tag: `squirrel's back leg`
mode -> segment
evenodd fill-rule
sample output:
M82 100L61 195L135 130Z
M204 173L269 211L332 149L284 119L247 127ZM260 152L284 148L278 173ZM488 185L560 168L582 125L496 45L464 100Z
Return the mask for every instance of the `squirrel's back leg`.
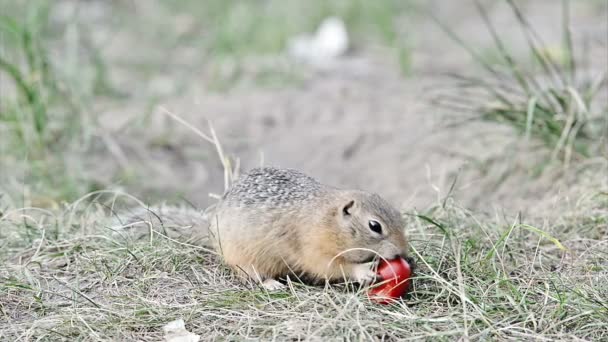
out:
M278 258L270 251L264 250L269 246L258 245L252 241L244 242L225 235L220 244L217 240L214 240L215 249L221 257L226 265L233 269L239 279L245 283L252 281L261 285L269 290L275 290L285 286L275 279L287 274L288 268L280 258Z
M220 208L216 215L212 216L210 230L212 242L216 251L221 257L226 265L232 268L240 279L245 282L255 282L270 290L274 290L284 287L277 279L288 274L289 268L281 256L280 251L273 245L276 241L268 238L268 222L261 220L258 214L230 208Z

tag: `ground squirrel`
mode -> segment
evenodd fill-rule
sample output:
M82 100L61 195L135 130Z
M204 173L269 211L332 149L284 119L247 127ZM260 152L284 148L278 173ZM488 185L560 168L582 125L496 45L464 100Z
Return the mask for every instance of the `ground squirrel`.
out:
M284 286L279 280L291 275L314 281L337 281L344 280L367 284L375 278L373 266L379 257L389 259L399 256L406 257L408 244L404 231L405 224L400 212L378 195L358 190L344 190L323 184L297 170L271 167L253 168L238 179L223 196L207 217L210 242L226 263L240 275L259 282L270 290ZM162 220L173 220L178 219L167 215L177 215L175 211L167 211Z

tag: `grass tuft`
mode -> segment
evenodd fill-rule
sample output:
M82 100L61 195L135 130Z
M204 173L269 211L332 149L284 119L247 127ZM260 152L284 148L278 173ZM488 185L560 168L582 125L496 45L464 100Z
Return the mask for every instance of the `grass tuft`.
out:
M93 190L96 185L85 180L81 173L82 164L75 165L71 160L74 156L87 151L93 143L96 132L95 116L90 114L92 99L111 89L106 78L105 63L91 44L85 30L78 30L79 23L73 18L60 23L53 19L53 11L58 6L46 1L35 1L19 4L0 1L2 12L0 16L0 126L0 168L12 171L0 174L2 189L14 196L16 192L26 193L31 190L38 195L34 205L46 202L51 206L63 200L72 200L84 192ZM16 191L20 182L28 185Z
M606 88L608 79L607 70L602 70L597 74L582 71L592 66L581 63L585 56L577 56L572 37L570 25L570 6L567 0L562 1L562 27L563 37L559 57L543 41L514 0L506 0L524 36L535 67L531 69L526 62L518 61L506 45L483 5L479 1L475 0L475 5L492 39L497 55L493 64L447 26L435 19L444 31L457 43L466 50L483 69L485 76L479 77L463 74L451 74L458 88L458 94L442 96L435 103L460 113L478 113L481 119L508 125L520 132L526 140L535 139L551 150L552 159L558 159L568 163L573 160L595 156L608 112L608 107L599 108L601 90Z

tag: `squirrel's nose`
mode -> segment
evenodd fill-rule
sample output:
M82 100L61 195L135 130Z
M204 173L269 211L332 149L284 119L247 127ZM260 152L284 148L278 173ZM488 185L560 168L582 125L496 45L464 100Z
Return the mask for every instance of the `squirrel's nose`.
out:
M389 259L391 260L396 259L404 256L401 255L403 254L395 254Z

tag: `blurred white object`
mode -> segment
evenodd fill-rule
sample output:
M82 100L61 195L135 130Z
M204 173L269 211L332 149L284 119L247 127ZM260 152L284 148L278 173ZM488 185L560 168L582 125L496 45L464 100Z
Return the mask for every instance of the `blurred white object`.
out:
M306 35L295 36L289 43L288 50L289 54L295 58L317 65L322 65L331 62L342 55L347 51L349 42L348 35L344 22L339 18L333 17L329 17L322 22L314 36Z
M197 342L200 340L200 336L190 332L185 329L185 324L183 319L178 319L167 324L162 328L165 334L164 338L166 342Z

